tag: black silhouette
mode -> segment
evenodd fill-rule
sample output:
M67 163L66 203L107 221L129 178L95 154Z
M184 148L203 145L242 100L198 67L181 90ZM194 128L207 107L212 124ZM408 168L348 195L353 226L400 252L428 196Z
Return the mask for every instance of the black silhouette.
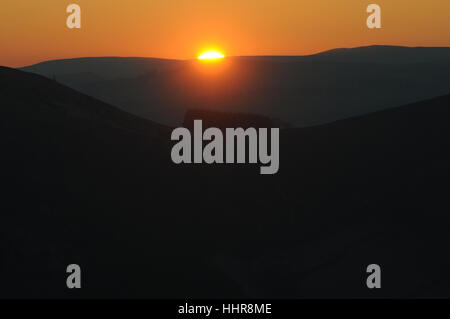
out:
M2 147L1 159L2 207L0 217L0 297L7 297L403 297L448 297L450 258L447 254L449 214L449 145L450 95L443 96L366 115L308 128L283 128L280 139L280 172L272 176L262 176L253 165L174 165L170 159L170 127L137 117L64 86L64 77L55 73L59 83L38 75L0 67ZM250 123L273 122L262 117L197 110L187 114L185 125L195 116L219 127L226 125L244 126ZM272 75L292 71L290 77L296 84L295 70L308 68L310 64L290 65L284 69L278 64L242 58L235 60L246 69L235 72ZM369 291L365 285L365 266L378 262L383 268L383 290ZM83 270L83 289L72 291L65 287L66 265L79 263ZM118 80L92 85L92 89L123 87L124 92L141 83L170 88L149 78L145 80ZM321 68L330 72L324 83L339 82L332 70L349 69L348 64L328 64L310 66L309 76ZM439 83L449 91L447 76L428 65L423 68L439 75L432 79L418 79L416 84ZM243 105L269 85L270 75L260 82L249 85L253 90L241 101ZM171 70L167 79L186 83L184 70ZM389 70L393 78L402 67L397 65ZM297 107L307 106L307 101L295 100ZM296 109L291 117L301 122ZM371 107L351 114L367 112ZM327 90L310 88L317 93ZM413 73L422 68L416 64Z

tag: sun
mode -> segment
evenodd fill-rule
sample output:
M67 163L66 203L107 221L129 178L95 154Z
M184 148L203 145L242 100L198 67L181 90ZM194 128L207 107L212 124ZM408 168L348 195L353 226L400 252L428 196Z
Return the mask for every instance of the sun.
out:
M216 60L223 59L225 56L221 53L217 51L207 51L198 56L199 61L200 60Z

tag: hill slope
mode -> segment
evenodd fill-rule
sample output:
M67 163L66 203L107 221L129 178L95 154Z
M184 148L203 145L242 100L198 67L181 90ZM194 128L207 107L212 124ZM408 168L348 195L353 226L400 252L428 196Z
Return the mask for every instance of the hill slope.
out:
M288 57L230 57L218 65L205 65L196 61L181 61L135 58L91 58L51 61L24 68L23 70L45 75L84 93L121 108L126 111L166 125L179 125L182 121L186 110L200 108L243 113L261 114L287 122L296 127L310 126L423 100L448 93L450 86L450 48L417 48L374 46L349 49L338 49L310 56Z
M286 129L281 132L279 175L261 176L254 165L205 165L175 166L170 159L170 130L140 119L39 76L4 68L0 72L2 134L1 183L4 190L0 218L1 241L0 296L79 297L363 297L448 297L450 259L447 255L449 214L450 206L448 201L450 152L449 145L450 95L369 115L305 129ZM65 288L66 266L72 263L81 264L83 276L83 289L74 292ZM382 290L370 291L365 286L366 266L376 262L382 266ZM212 123L249 121L249 116L201 113L195 114Z

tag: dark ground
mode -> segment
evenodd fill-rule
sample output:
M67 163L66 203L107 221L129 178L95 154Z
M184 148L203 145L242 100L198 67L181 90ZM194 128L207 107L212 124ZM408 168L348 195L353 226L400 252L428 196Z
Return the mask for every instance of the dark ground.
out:
M310 128L281 130L280 172L275 176L260 175L258 166L242 165L202 166L175 166L170 160L170 128L128 114L40 76L0 67L1 180L0 247L0 297L376 297L450 297L449 248L449 145L450 95L406 106ZM382 266L382 289L373 292L366 287L366 267L373 262ZM74 291L66 288L66 266L73 263L82 266L82 289ZM235 118L237 125L244 125L248 118Z

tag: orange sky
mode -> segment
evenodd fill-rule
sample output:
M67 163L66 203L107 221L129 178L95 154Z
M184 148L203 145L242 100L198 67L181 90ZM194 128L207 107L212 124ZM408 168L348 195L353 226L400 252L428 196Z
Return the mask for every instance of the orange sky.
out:
M228 55L303 55L338 47L351 47L376 44L419 46L450 46L450 0L444 0L277 0L82 0L2 0L0 6L0 64L14 67L27 65L45 60L86 56L136 56L184 59L196 57L201 49L210 46L220 48ZM367 17L366 8L369 3L378 3L382 9L382 30L369 30L365 23ZM80 4L82 11L82 28L78 30L66 28L66 6L71 3Z

